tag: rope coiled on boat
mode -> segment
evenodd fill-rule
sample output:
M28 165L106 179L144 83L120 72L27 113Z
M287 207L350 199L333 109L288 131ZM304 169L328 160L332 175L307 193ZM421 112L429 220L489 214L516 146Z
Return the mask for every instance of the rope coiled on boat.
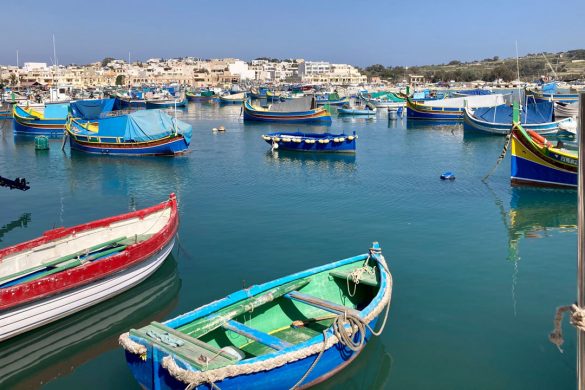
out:
M549 340L554 343L562 354L563 350L561 347L564 342L564 339L562 333L562 322L564 315L564 313L570 311L570 324L574 326L581 331L585 333L585 309L584 309L574 304L570 305L558 307L555 315L554 324L555 326L553 330L549 335Z
M350 317L352 326L338 326L337 335L334 329L331 336L327 337L327 328L323 333L323 342L317 343L307 347L276 356L270 359L245 364L235 364L205 371L185 369L179 366L171 354L162 359L161 364L175 379L186 384L188 389L192 389L201 384L206 384L218 388L215 384L227 378L271 370L316 354L318 355L307 372L291 389L296 388L306 379L317 364L325 351L342 342L345 336L352 339L350 345L359 350L363 347L365 339L365 329L369 329L373 336L380 336L387 322L392 292L392 278L385 260L379 249L371 248L370 254L387 273L389 287L385 291L378 304L363 318L343 313L338 316L335 321L347 321ZM385 315L379 331L374 331L368 324L385 310ZM356 342L353 339L358 329L362 329Z

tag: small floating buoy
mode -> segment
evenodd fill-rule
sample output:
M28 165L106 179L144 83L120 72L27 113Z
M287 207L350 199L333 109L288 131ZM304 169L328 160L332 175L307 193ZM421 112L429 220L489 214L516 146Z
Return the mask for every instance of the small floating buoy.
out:
M441 180L455 180L455 176L452 172L448 171L449 172L444 172L440 177Z
M225 127L223 126L219 126L217 130L221 132L225 131Z
M216 128L212 128L212 132L216 132L219 130Z
M35 150L49 150L49 140L47 136L40 135L42 136L36 136L34 139L35 146Z

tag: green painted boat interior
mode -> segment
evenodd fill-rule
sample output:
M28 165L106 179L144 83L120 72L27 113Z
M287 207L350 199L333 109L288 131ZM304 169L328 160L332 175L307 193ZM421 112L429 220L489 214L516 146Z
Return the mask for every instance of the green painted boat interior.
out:
M137 330L131 330L131 334L143 338L156 345L172 352L181 358L200 368L210 369L236 363L238 359L221 349L227 347L235 348L241 352L245 359L263 355L291 345L299 344L319 335L332 324L338 314L344 312L360 311L369 304L378 292L380 274L377 268L368 268L374 272L363 272L359 277L359 283L355 285L351 272L364 266L364 259L338 267L317 273L307 277L294 280L228 306L206 316L195 320L176 329L155 322ZM159 335L167 333L170 337L170 341Z

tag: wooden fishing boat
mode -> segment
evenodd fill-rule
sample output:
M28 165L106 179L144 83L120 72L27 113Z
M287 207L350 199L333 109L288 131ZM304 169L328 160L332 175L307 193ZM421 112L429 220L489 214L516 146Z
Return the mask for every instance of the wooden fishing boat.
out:
M162 99L158 99L146 100L145 107L148 109L152 109L175 108L183 108L187 106L188 101L186 97L184 96L178 98Z
M291 100L278 104L270 105L266 108L258 106L252 104L250 98L243 104L244 121L258 121L288 123L331 123L332 119L330 114L324 107L317 107L314 98L310 97L305 97Z
M577 187L578 171L578 155L576 151L563 148L561 142L555 146L539 134L531 130L525 130L520 122L518 105L515 104L514 120L512 129L511 168L511 183L516 184L527 184L541 186L566 187Z
M368 103L372 104L377 108L397 108L405 106L405 99L391 92L377 92L373 93L366 93L368 94L360 93L359 92L358 97L362 100Z
M493 94L489 95L481 95L435 100L415 101L407 97L406 108L407 106L407 118L412 119L439 120L463 120L464 116L465 108L491 107L504 104L506 103L505 95L500 94Z
M69 137L71 148L77 150L88 153L97 154L138 156L147 155L174 155L183 153L188 149L192 134L192 126L171 116L160 110L140 110L135 112L109 116L93 120L82 120L78 118L69 117L66 126L66 131Z
M67 316L110 298L138 284L152 274L163 262L172 250L178 226L177 201L172 193L169 200L149 208L100 220L69 228L60 228L45 232L41 237L0 250L0 341L7 339Z
M573 103L578 102L579 98L579 93L568 93L550 92L530 90L527 90L527 94L533 95L537 102L542 101L547 101L567 103Z
M316 96L316 101L317 105L318 105L341 106L349 103L349 98L347 97L341 97L336 93L329 93L331 94L317 95Z
M189 91L185 92L186 97L189 101L202 102L207 102L215 98L216 96L214 92L212 91L206 90L208 91L201 91L197 93L191 92Z
M513 108L507 105L480 108L474 109L466 108L464 112L464 129L488 134L503 135L507 135L510 131L512 120ZM553 122L553 105L549 102L542 103L528 104L523 106L523 110L521 116L522 125L525 130L530 130L543 135L557 133L561 127L566 130L572 126L576 127L575 121L571 118L567 118Z
M356 147L356 141L358 137L354 131L352 135L340 134L320 133L284 132L274 132L266 135L262 135L262 138L275 149L310 152L322 152L355 153Z
M578 101L571 103L558 102L554 102L554 112L555 118L559 118L576 117L579 115L579 103Z
M339 372L357 357L372 336L381 334L387 319L393 286L391 274L377 242L368 253L327 264L233 293L224 298L162 323L155 322L121 335L119 341L126 351L127 364L141 387L148 389L207 389L216 387L223 389L277 389L306 388L321 382ZM373 330L382 313L384 317L379 331Z
M232 94L220 95L219 98L219 102L223 104L242 104L246 99L246 95L245 91L240 93Z
M361 106L351 106L349 103L337 109L339 115L343 116L347 115L356 116L371 116L376 114L377 109L373 103L367 101Z
M14 120L14 133L22 135L33 135L62 136L64 133L65 125L67 121L68 110L69 104L47 104L42 112L15 104L12 108L12 113Z

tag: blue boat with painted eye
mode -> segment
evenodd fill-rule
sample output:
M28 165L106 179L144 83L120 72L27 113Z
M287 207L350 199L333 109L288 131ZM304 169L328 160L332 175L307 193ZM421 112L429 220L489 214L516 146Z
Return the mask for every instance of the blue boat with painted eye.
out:
M358 137L354 131L352 135L341 134L321 133L285 132L274 132L262 136L263 140L272 146L273 149L308 152L356 153L356 141Z
M145 389L279 389L306 388L327 380L355 360L372 337L381 333L387 320L393 286L392 277L379 245L376 241L367 253L337 261L245 289L162 323L155 322L121 335L119 341L124 349L128 365L138 383ZM379 330L374 330L380 317L384 317Z

